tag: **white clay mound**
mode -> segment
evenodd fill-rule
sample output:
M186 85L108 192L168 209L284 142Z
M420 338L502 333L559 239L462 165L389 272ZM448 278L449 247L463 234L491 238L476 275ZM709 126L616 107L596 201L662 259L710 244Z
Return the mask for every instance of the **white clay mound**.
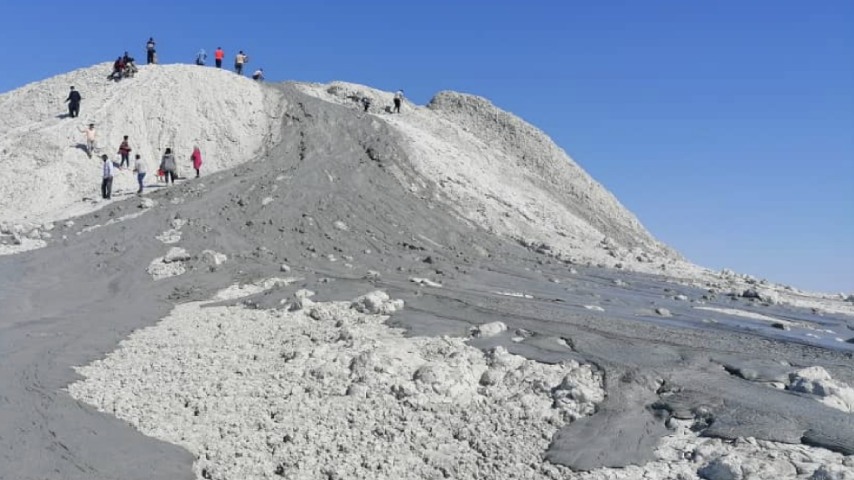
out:
M194 145L198 145L203 153L203 171L208 173L232 167L256 157L277 140L281 99L276 90L224 70L186 65L161 65L141 66L135 78L114 82L106 79L111 64L100 64L30 84L0 96L0 107L6 112L0 122L0 219L11 222L55 220L62 217L84 198L99 198L101 160L89 159L80 145L86 142L80 130L90 123L96 124L98 155L105 154L118 162L118 147L124 135L128 135L133 155L139 153L147 165L152 180L164 148L170 147L175 151L181 174L188 175L192 170L189 157ZM83 96L79 118L63 118L67 112L66 98L73 85ZM129 170L120 172L114 182L114 192L135 192L136 178Z

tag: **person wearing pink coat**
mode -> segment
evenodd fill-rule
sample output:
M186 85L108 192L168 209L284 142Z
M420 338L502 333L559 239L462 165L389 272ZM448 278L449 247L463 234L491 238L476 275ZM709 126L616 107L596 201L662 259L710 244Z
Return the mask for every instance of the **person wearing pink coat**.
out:
M200 177L200 170L202 163L202 158L200 150L198 146L195 146L191 155L193 166L196 172L196 178Z

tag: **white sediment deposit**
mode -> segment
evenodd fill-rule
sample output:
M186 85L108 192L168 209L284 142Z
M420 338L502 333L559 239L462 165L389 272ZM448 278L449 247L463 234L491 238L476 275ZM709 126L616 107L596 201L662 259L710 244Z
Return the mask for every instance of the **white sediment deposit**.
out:
M549 365L525 359L498 347L485 352L468 346L465 338L404 337L402 331L385 326L386 317L404 307L379 290L349 302L309 302L294 309L250 310L242 306L206 306L204 301L179 305L158 325L134 333L104 359L77 370L86 379L68 386L72 396L129 422L145 434L184 446L196 456L194 469L199 479L304 479L487 478L616 480L647 479L757 479L854 479L854 460L819 448L746 439L733 442L698 437L688 422L671 421L672 433L664 438L650 464L578 473L540 459L557 428L593 412L604 397L601 374L592 366L571 361ZM217 295L215 301L259 293L283 282L275 279L252 286L233 286ZM474 328L476 336L493 336L507 329L499 322ZM828 381L827 372L800 372L797 377ZM297 300L312 294L297 292Z
M200 478L218 479L307 478L462 478L489 477L544 478L552 467L539 460L553 433L564 424L592 412L603 396L600 375L589 366L570 361L550 366L516 356L499 347L486 352L467 346L465 338L404 338L401 331L387 327L381 313L397 311L402 305L382 292L373 292L351 302L319 302L297 310L248 310L243 307L203 307L202 302L179 305L160 325L137 332L105 359L78 370L87 380L70 385L70 394L130 422L146 434L185 446L199 458L194 468Z
M217 69L201 69L188 65L155 65L142 67L136 77L118 82L106 80L112 65L102 64L27 85L0 96L0 107L5 113L0 120L0 218L10 221L52 220L88 211L92 199L99 199L101 160L86 156L84 134L79 130L94 122L96 129L96 157L105 154L118 163L118 146L127 134L133 155L139 154L148 167L148 182L156 185L155 172L166 147L173 148L182 175L193 171L189 157L194 145L198 145L203 153L203 173L210 173L238 165L262 154L267 146L276 141L277 117L283 107L276 92L248 79ZM136 177L128 170L119 172L114 181L113 191L118 194L136 192ZM64 100L73 85L83 96L79 118L64 118L67 110Z

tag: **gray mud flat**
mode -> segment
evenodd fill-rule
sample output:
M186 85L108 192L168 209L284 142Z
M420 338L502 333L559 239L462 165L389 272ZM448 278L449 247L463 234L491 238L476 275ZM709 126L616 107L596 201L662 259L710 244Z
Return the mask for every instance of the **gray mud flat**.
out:
M257 308L273 307L299 287L313 289L319 300L342 300L379 288L406 302L406 308L392 322L418 335L465 335L471 326L499 320L508 325L508 334L471 342L480 349L502 344L511 352L551 364L569 358L594 364L604 373L607 397L596 413L559 431L545 455L546 460L581 470L641 463L649 459L669 417L697 420L703 434L726 438L747 437L819 446L854 455L854 417L801 395L768 386L793 368L819 365L843 382L854 383L851 343L825 344L765 325L751 326L672 298L678 293L699 302L705 291L675 285L663 277L576 266L573 274L569 264L491 234L448 213L428 190L413 194L400 180L415 176L394 132L350 110L311 98L285 86L289 106L282 127L282 140L264 157L243 166L150 194L156 205L137 218L81 233L83 228L139 211L137 199L120 202L81 218L71 227L59 227L49 248L0 260L0 479L191 479L193 457L181 448L143 436L124 423L71 399L63 389L78 378L71 367L87 364L109 352L132 331L155 324L175 303L206 300L220 288L277 275L285 262L304 280L290 288L269 291L252 299ZM154 282L145 267L168 249L156 239L176 217L183 220L181 246L195 255L207 248L227 254L229 261L215 268L191 259L186 274ZM760 310L808 325L821 321L851 328L851 319L832 317L815 318L811 312L787 307L761 307L743 300L722 297L703 300L703 306ZM442 288L425 287L409 280L415 277L441 282ZM525 332L523 341L511 341L510 332ZM673 316L655 315L656 308L667 308Z

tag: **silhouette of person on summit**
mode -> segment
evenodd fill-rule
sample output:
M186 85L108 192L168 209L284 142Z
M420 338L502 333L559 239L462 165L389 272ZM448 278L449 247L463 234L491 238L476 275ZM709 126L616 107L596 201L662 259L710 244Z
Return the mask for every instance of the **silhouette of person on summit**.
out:
M151 36L146 44L147 60L147 64L152 64L156 63L156 44L153 38Z
M76 118L79 114L80 105L82 98L79 92L75 89L74 85L70 87L70 92L66 100L68 104L69 114L70 118Z
M401 89L396 92L393 100L394 102L394 106L393 113L400 113L400 109L404 95L404 93L403 89Z
M197 53L195 63L199 66L204 66L206 61L207 55L206 51L204 49L200 49Z

